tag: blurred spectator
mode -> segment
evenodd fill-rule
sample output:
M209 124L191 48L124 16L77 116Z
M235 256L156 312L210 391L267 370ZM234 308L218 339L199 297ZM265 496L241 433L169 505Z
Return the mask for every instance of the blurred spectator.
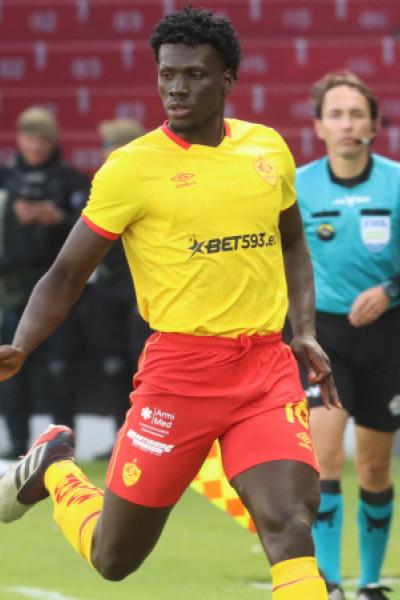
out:
M80 212L89 191L89 183L86 178L63 161L58 146L58 126L51 113L41 108L30 108L20 115L17 125L17 153L14 162L2 176L6 197L3 215L0 225L0 237L2 248L0 259L0 284L1 288L0 305L2 316L0 335L2 344L11 342L19 319L34 285L51 265ZM69 326L68 320L44 345L29 357L25 369L11 381L0 385L0 397L5 416L11 442L9 458L26 453L29 437L29 423L36 383L39 391L43 390L46 376L50 385L48 391L55 421L72 426L73 414L73 403L69 393L70 385L65 353L64 336Z
M107 394L112 400L112 412L117 430L121 427L125 419L125 414L129 407L129 394L132 389L132 373L137 370L138 359L145 341L151 331L139 314L137 306L133 299L132 279L129 272L121 241L117 240L92 276L92 287L96 301L93 305L92 317L94 325L94 332L98 339L94 345L100 361L104 383L108 387ZM102 141L103 159L106 160L110 153L117 148L126 144L144 133L142 127L133 119L120 119L102 122L99 126L99 133ZM111 454L111 450L98 458L107 458Z

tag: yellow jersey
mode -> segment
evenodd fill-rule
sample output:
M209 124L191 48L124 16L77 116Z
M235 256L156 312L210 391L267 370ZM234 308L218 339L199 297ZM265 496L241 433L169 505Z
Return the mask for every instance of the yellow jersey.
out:
M278 226L280 213L295 202L294 179L295 170L293 158L285 143L276 131L261 125L233 119L225 119L225 136L218 147L187 143L172 132L166 124L113 152L94 177L90 197L82 215L88 227L111 240L121 236L134 283L140 313L154 330L187 334L235 337L241 334L268 334L282 329L287 309L287 290L280 236Z

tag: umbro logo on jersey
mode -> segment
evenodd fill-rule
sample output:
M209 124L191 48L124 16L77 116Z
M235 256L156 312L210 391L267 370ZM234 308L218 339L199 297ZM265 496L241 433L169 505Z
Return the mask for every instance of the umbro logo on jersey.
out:
M169 179L175 183L176 188L185 187L187 187L196 183L193 179L196 175L193 173L181 172L183 173L179 173Z

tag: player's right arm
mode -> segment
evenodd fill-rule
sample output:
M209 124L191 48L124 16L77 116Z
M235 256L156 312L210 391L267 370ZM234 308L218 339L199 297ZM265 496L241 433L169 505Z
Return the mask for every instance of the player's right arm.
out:
M30 352L49 336L65 318L72 306L79 297L91 273L100 262L114 242L99 235L92 231L81 218L74 227L54 263L47 273L40 279L34 289L16 330L12 345L6 345L0 346L0 381L7 379L19 371Z

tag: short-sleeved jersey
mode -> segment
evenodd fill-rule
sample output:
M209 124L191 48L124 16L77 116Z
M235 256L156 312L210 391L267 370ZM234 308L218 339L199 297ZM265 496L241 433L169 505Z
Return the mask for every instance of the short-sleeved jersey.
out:
M372 166L367 178L353 187L346 187L334 181L330 175L326 157L297 169L296 188L307 240L311 253L315 276L316 294L316 307L320 311L338 314L348 314L357 295L368 288L378 285L400 272L400 164L376 154L371 154ZM396 301L393 306L400 303Z
M263 334L279 331L282 327L287 308L287 293L280 236L278 227L280 212L294 203L294 162L286 145L278 133L267 127L237 120L225 120L225 138L217 147L187 143L170 131L166 124L114 152L94 177L90 199L82 215L89 227L112 240L122 236L125 251L134 282L140 313L153 329L167 332L235 337L241 334Z

